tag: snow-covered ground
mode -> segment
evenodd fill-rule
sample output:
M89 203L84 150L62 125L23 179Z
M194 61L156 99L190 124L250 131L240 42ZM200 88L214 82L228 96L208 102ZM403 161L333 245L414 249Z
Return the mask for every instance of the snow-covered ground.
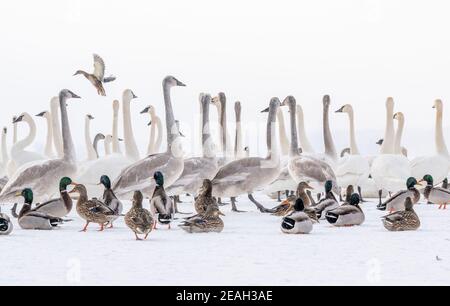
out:
M15 229L10 236L0 236L1 255L0 260L0 285L28 284L43 285L103 285L107 284L124 285L298 285L312 284L325 285L337 284L374 285L380 284L411 285L450 285L450 210L440 211L433 205L415 205L423 226L416 232L386 232L379 218L385 213L375 210L375 202L364 203L363 208L366 214L366 221L362 226L350 228L334 228L325 221L315 226L310 235L284 235L279 230L280 218L258 212L246 198L241 197L237 207L250 211L246 213L232 213L229 206L223 207L225 228L221 234L189 234L174 226L172 230L160 229L151 233L147 241L135 241L133 233L123 224L123 219L116 223L116 228L102 232L97 232L98 227L92 224L87 233L80 233L83 223L74 211L70 215L75 220L56 231L22 231L15 221ZM276 206L274 201L262 195L258 195L266 207ZM180 204L180 210L193 211L192 204ZM3 212L7 212L10 206L2 206Z

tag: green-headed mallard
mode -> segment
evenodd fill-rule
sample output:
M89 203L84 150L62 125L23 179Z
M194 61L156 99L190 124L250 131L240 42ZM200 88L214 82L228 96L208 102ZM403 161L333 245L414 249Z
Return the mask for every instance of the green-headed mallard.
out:
M380 205L377 205L377 209L385 211L386 209L390 212L404 210L404 205L406 198L410 197L414 205L420 200L420 193L416 187L418 183L416 179L412 177L407 179L406 185L408 189L402 190L396 193Z
M142 205L143 199L143 194L139 191L135 191L133 196L132 207L129 211L125 216L125 222L128 227L135 233L136 240L143 240L137 234L145 235L143 239L146 239L149 233L152 231L154 222L155 222L152 217L150 212L146 209L144 209Z
M305 207L301 198L298 198L294 206L294 210L288 215L282 219L281 228L282 233L294 234L307 234L311 232L313 225L311 218L304 211Z
M322 199L313 207L317 215L317 218L321 219L325 219L325 216L327 212L335 208L339 207L339 204L334 195L332 191L333 186L331 180L327 180L325 184L325 198Z
M71 221L72 220L67 220L44 213L45 212L33 211L31 208L33 200L33 191L29 188L24 188L21 193L17 193L17 196L22 196L24 199L24 204L19 214L18 219L19 224L22 229L31 230L51 230L61 224L65 222Z
M0 235L8 235L12 232L13 228L13 224L10 219L8 215L4 213L1 213L1 209L0 212Z
M79 197L76 206L76 210L79 216L85 220L86 220L86 225L81 231L86 233L89 223L96 223L100 225L100 231L103 231L105 224L109 223L113 220L117 218L116 212L97 199L95 198L89 200L87 193L86 187L82 184L78 184L68 193L78 193Z
M122 214L123 210L123 205L121 201L116 197L112 189L111 188L111 182L108 176L106 175L102 175L100 179L100 184L101 184L105 187L103 195L103 203L113 210L116 214L116 216L110 223L110 228L114 227L113 226L113 221L114 221Z
M335 226L347 226L360 225L364 222L365 218L364 214L362 210L359 205L360 201L360 198L358 194L355 193L350 196L350 202L332 210L326 213L326 218L329 223Z
M172 199L166 194L164 187L164 175L159 171L154 172L154 179L156 183L156 186L153 193L152 197L150 201L150 210L154 218L157 219L160 224L167 224L170 230L170 223L173 218L174 208ZM156 222L154 222L154 227L156 230Z
M446 209L447 204L450 203L450 190L439 187L434 187L433 182L433 177L430 175L425 175L422 180L418 181L420 182L418 183L426 181L427 185L424 191L424 197L430 202L435 204L439 204L439 209L444 208L442 209Z
M224 227L224 223L220 216L225 214L220 212L218 206L214 205L209 205L205 213L196 216L184 221L178 225L187 232L192 233L218 232L222 231Z
M105 73L105 64L103 60L99 55L95 54L93 55L94 61L94 72L91 74L84 71L83 70L79 70L75 72L74 76L82 74L85 78L89 80L94 87L96 88L99 95L106 96L106 94L105 90L103 86L103 83L113 82L116 78L112 76L106 78L104 77Z
M415 212L413 208L413 200L409 196L405 200L404 205L405 211L398 211L382 217L383 224L386 229L390 231L406 231L417 230L420 226L420 221L418 216Z

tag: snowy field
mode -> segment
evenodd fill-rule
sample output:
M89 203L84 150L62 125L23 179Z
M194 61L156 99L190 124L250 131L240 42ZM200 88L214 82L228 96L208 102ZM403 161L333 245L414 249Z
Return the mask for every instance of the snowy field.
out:
M258 212L246 198L241 197L237 207L250 211L246 213L231 213L229 205L223 207L225 228L221 234L189 234L174 226L172 230L160 229L151 233L147 241L135 241L134 236L121 219L112 230L97 233L98 225L91 225L87 233L80 233L83 223L73 210L71 217L75 220L56 231L22 231L15 222L15 229L10 236L1 236L0 285L32 284L37 285L271 285L430 285L450 285L450 210L440 211L433 205L415 205L423 226L418 231L393 233L384 229L379 217L385 213L375 209L375 202L364 203L363 208L366 214L366 221L361 227L345 228L334 228L325 221L315 226L310 235L285 235L279 231L280 218ZM266 196L258 195L266 207L272 207L277 204ZM179 205L181 211L194 211L191 203L184 203ZM2 206L2 212L9 212L9 206Z

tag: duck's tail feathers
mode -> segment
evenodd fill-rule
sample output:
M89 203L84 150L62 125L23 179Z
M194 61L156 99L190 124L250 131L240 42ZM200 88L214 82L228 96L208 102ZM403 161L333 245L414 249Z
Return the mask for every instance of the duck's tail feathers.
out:
M112 82L116 80L116 77L112 75L111 75L108 77L104 78L103 82L105 83Z

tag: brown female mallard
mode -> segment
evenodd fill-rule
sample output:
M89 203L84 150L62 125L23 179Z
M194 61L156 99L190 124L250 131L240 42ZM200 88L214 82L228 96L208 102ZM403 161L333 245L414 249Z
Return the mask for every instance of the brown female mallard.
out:
M111 76L106 78L104 77L105 73L105 64L103 60L99 55L95 54L93 55L94 59L94 72L91 74L86 72L82 70L78 70L74 75L80 75L80 74L84 75L84 77L90 81L92 85L96 88L99 95L106 96L106 94L105 90L103 86L103 83L111 82L117 79L113 76Z
M189 219L179 224L180 227L187 232L192 233L218 232L222 231L224 227L224 223L220 216L220 215L225 216L219 209L217 205L209 205L205 213Z
M147 239L148 234L152 231L154 222L150 212L142 207L143 197L142 193L139 191L135 191L133 196L132 207L129 212L125 216L125 222L128 227L135 233L136 240L143 240L137 235L140 234L145 235L144 239Z
M216 205L217 207L217 202L216 198L212 197L212 185L211 180L207 179L205 179L204 178L202 187L199 189L198 196L195 200L194 206L197 213L198 214L202 214L206 212L207 207L211 205Z
M420 226L420 221L418 216L415 212L413 208L413 202L411 198L407 197L404 202L405 211L398 211L382 217L383 224L386 229L390 231L406 231L417 230Z

